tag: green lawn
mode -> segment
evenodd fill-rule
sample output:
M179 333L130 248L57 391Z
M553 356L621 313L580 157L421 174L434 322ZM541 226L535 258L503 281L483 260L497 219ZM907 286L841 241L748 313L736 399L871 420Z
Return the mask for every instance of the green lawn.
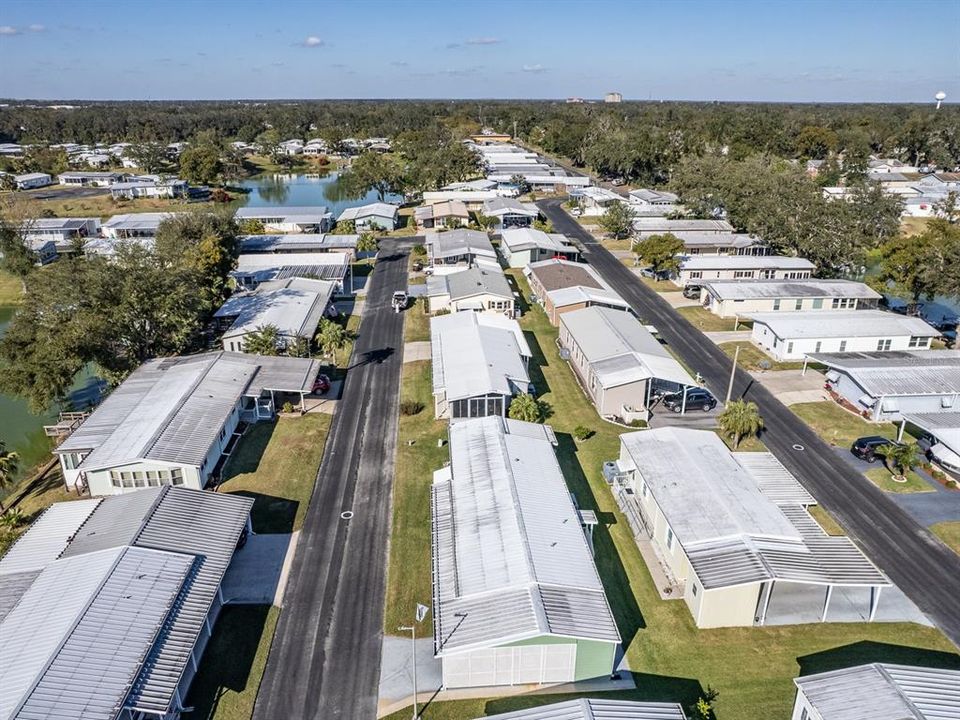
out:
M759 348L748 341L737 341L720 344L718 347L729 357L733 358L737 347L739 347L738 366L750 371L763 370L794 370L803 368L803 362L777 362L771 358ZM766 362L765 366L761 366L761 362ZM813 364L808 364L808 367L813 367Z
M816 402L796 404L788 407L813 429L822 439L831 444L848 448L858 437L877 435L895 439L897 431L893 424L872 424L860 418L831 401Z
M913 471L908 471L906 482L895 482L890 471L881 465L865 472L865 476L881 489L887 492L904 493L922 493L936 491L927 482Z
M259 533L283 533L300 528L310 499L332 416L324 413L313 413L300 417L282 417L272 423L264 422L251 426L238 444L225 469L220 491L241 494L256 498L252 513L253 529Z
M425 298L416 298L404 312L404 342L426 341L430 341L430 316L425 312L426 302Z
M0 306L8 306L17 305L22 301L23 293L23 285L21 280L15 276L5 271L0 271Z
M671 281L667 280L658 280L651 278L643 277L639 277L641 282L648 287L659 293L672 292L679 292L683 289ZM628 265L633 266L632 261Z
M182 715L187 720L250 720L279 614L279 608L263 605L227 605L222 611L216 623L213 635L203 655L203 659L188 695L186 705L195 709Z
M581 507L597 511L601 521L594 534L597 565L624 642L630 667L639 675L640 689L619 695L639 699L675 700L690 706L709 685L721 693L715 704L718 720L767 720L789 716L795 690L792 681L800 672L809 673L883 659L909 663L960 667L960 655L937 630L910 624L833 624L712 630L697 630L684 603L661 600L635 544L631 532L601 474L602 461L618 457L620 428L601 420L584 397L566 363L560 360L555 343L557 332L540 308L533 308L520 320L533 350L532 377L552 411L549 421L559 437L558 456L569 485ZM447 459L446 451L435 446L444 429L430 418L432 405L427 405L425 418L401 418L388 597L387 629L392 632L397 624L408 617L414 601L429 596L429 509L427 498L431 472ZM429 719L466 718L559 701L561 696L531 696L430 704L422 716ZM415 375L422 394L427 389L425 372L405 367L404 392L411 392ZM585 442L574 442L570 433L579 424L596 433ZM511 270L525 296L530 292L517 271ZM409 709L392 715L397 719L409 717ZM415 446L406 446L407 438L420 437ZM397 614L398 598L405 614Z
M947 521L932 525L930 529L936 536L955 552L960 554L960 521Z
M677 312L679 313L696 327L705 332L742 330L749 329L750 325L744 323L741 319L735 328L735 318L722 318L712 313L708 310L698 305L677 308Z
M820 505L815 505L808 508L810 514L827 534L833 536L842 536L847 534L842 527L833 517L833 516Z

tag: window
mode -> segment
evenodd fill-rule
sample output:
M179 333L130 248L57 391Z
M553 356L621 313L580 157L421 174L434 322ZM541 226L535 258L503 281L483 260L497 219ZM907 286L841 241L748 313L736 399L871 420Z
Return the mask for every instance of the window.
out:
M690 279L698 279L702 278L702 272L700 271L691 271L689 274Z
M891 347L892 343L892 339L879 339L877 346L877 351L889 351Z
M928 347L930 341L930 337L920 337L912 336L909 341L909 348L924 348Z
M767 269L760 272L760 279L774 279L776 275L774 270Z
M822 343L821 341L817 341L815 344L815 353L819 353L821 349Z
M754 278L754 271L740 270L736 270L738 271L734 271L734 279L749 278Z
M846 346L847 342L846 340L841 340L840 343L839 348L839 352L843 352L846 350Z
M691 592L693 596L697 596L699 589L699 588L696 582L693 582L691 586Z
M183 474L181 469L177 468L170 471L172 484L176 486L177 485L183 485Z
M789 341L787 344L787 351L786 349L787 354L791 354L793 351L794 345L793 341Z
M121 483L120 474L116 471L110 471L110 475L111 485L118 488L121 487Z
M668 527L666 533L666 543L667 549L672 550L674 538L674 535L671 528Z
M854 309L856 304L856 300L852 298L832 298L832 309Z
M823 305L823 298L814 298L812 305L812 309L817 310L822 309Z
M809 720L809 714L806 708L803 708L801 711L800 720Z
M795 302L795 310L800 311L798 310L802 310L803 303L802 299L798 298Z
M645 481L641 481L641 493L643 498L646 498L648 493L648 489L647 485Z
M778 298L774 300L773 306L773 310L777 311L780 310L781 306L781 300Z

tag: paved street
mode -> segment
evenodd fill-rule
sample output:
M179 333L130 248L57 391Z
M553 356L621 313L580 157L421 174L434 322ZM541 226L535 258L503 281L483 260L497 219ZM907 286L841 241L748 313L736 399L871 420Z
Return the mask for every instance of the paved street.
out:
M908 513L865 478L839 459L815 433L744 371L737 371L733 397L742 396L759 404L767 430L762 438L769 449L838 520L874 561L952 641L960 647L960 558L919 525ZM549 199L538 203L557 231L577 240L584 246L584 256L647 323L656 325L664 339L694 372L700 372L711 390L723 400L731 367L730 359L600 245L560 208L561 199Z
M284 604L254 710L256 720L357 719L376 717L391 494L395 450L402 348L402 316L390 310L391 292L406 287L407 246L385 239L369 285L360 330L341 399L331 429L285 593Z

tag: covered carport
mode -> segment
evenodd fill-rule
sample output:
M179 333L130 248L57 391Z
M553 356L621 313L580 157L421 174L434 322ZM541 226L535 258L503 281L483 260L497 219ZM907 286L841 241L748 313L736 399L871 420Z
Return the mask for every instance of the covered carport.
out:
M956 477L960 477L960 412L938 412L933 413L903 413L897 437L898 441L902 441L906 425L911 424L931 437L929 452L930 459L943 469Z

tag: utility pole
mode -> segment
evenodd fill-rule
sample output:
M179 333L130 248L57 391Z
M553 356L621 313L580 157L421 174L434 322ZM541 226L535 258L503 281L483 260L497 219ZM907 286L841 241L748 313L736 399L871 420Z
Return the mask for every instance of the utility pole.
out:
M411 631L411 652L413 688L413 720L418 720L419 716L418 703L417 663L416 662L416 624L422 622L430 608L417 602L415 612L415 622L410 626L399 626L398 630L402 632Z
M737 365L740 348L739 344L735 346L735 351L726 397L725 404L729 403L731 398Z

